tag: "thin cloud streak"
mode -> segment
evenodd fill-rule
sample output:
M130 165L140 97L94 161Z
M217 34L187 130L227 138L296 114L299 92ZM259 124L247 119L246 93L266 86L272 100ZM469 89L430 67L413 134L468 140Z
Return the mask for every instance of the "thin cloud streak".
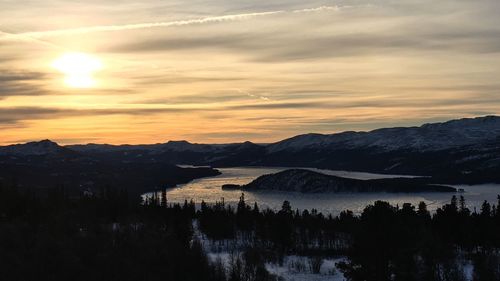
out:
M337 6L319 6L321 7L312 8L308 8L297 10L292 11L292 13L306 13L312 12L331 11L339 11L341 7Z
M34 37L21 34L10 33L6 32L0 30L0 42L3 41L26 41L35 43L43 45L52 48L62 50L66 50L66 49L60 46Z
M320 7L289 11L283 10L249 13L207 17L195 19L164 22L156 22L120 25L111 25L87 27L68 29L53 30L32 32L27 32L15 34L0 31L0 41L23 40L28 40L39 41L36 39L51 37L66 35L73 35L100 32L105 32L131 30L164 27L173 27L200 24L226 22L230 21L247 20L253 18L288 13L307 13L327 11L337 11L341 8L337 6L322 6ZM38 42L49 44L51 44L43 41Z

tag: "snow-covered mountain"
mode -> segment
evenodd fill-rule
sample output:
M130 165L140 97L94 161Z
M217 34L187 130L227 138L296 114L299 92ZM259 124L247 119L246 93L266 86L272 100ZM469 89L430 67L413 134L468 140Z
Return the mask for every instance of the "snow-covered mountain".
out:
M468 118L439 123L426 124L419 127L404 127L377 129L369 132L346 132L326 135L320 134L308 134L296 136L270 145L267 148L268 152L273 153L281 151L297 151L305 149L337 149L342 148L346 149L375 148L385 151L405 150L422 151L432 151L443 150L468 145L500 139L500 117L494 116L485 116L487 117Z

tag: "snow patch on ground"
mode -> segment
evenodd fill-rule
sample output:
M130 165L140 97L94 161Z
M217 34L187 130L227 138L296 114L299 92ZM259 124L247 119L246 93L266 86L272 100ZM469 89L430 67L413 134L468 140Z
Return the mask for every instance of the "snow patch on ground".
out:
M281 277L287 281L300 281L304 280L313 281L324 281L328 280L335 281L346 281L343 275L336 267L336 263L346 260L343 258L323 258L319 274L312 273L310 266L310 257L291 255L285 257L282 265L274 263L266 263L266 269L273 274ZM195 219L192 224L193 228L193 239L199 242L207 254L210 262L215 263L221 263L226 269L229 269L231 262L241 254L241 249L245 248L245 243L237 241L240 239L233 240L217 241L212 241L205 236L199 229L198 223Z
M323 259L323 262L321 266L320 273L316 274L312 273L309 267L309 257L299 256L286 256L282 265L267 263L265 268L271 273L281 277L288 281L300 281L304 280L313 281L324 281L328 280L335 281L344 281L346 280L341 272L337 270L336 263L344 260L344 258L339 258L333 259L329 258Z

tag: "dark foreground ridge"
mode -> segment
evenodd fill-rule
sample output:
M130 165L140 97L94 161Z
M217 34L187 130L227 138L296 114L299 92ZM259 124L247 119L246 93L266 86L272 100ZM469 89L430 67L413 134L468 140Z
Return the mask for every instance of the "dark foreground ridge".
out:
M383 179L361 180L322 174L317 172L303 169L289 169L278 173L261 176L248 184L241 186L231 184L222 186L225 189L238 189L250 191L260 190L261 191L272 190L311 193L331 192L336 193L346 192L350 193L369 192L382 192L401 193L424 192L456 192L455 188L447 186L427 183L428 179L422 178L399 178Z

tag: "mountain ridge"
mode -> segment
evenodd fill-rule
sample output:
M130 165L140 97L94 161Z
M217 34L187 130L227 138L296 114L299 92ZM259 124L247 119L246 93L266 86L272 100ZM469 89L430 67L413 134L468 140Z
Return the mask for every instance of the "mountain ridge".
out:
M47 140L41 145L34 142L0 147L0 156L12 155L22 157L43 155L40 150L46 146L49 154L58 151L66 153L71 152L80 157L87 157L104 161L112 161L142 163L161 163L219 167L244 166L262 166L307 167L325 169L397 174L404 174L439 177L445 182L467 183L472 182L500 182L500 177L496 171L500 169L500 116L491 116L465 118L436 123L428 123L420 126L385 128L364 132L347 131L333 134L319 134L315 133L299 135L270 144L260 144L249 142L222 144L211 144L191 143L187 141L171 141L164 143L136 145L123 145L93 144L60 146Z
M388 149L389 150L399 149L403 147L408 148L416 148L425 149L430 147L436 150L471 144L478 139L478 134L481 133L489 132L488 136L482 138L490 140L500 137L500 116L489 115L489 116L470 118L464 118L435 123L427 123L419 126L383 128L367 131L348 131L331 134L320 134L314 133L299 135L271 144L270 151L275 152L289 148L302 148L306 146L330 144L350 141L356 142L354 146L351 142L351 147L356 146L374 146ZM469 129L473 125L478 125L478 123L488 123L483 130L479 131L471 129L458 130L457 125L462 126L467 125ZM405 133L407 147L402 145L398 146L393 137L397 134ZM430 133L445 130L453 135L448 134L444 136L449 142L444 143L443 136L428 134ZM441 137L441 142L434 141L433 143L417 143L424 138L438 138ZM372 135L371 139L366 137L364 141L359 139ZM412 141L411 145L407 144ZM491 131L492 127L495 130Z
M293 141L300 139L307 144L307 138L314 144L321 144L321 140L326 141L337 138L336 142L351 141L353 137L364 137L368 135L375 135L400 133L404 131L423 130L435 130L441 127L449 127L457 125L461 126L466 125L470 127L479 123L491 123L484 129L494 129L489 135L493 135L500 138L500 116L492 115L479 117L455 119L447 121L432 123L425 123L419 126L395 127L380 128L367 131L345 131L331 134L313 133L308 133L296 135L279 141L267 144L260 144L248 141L237 143L218 143L214 144L196 143L185 140L170 140L164 143L144 144L101 144L95 143L64 145L59 146L77 150L83 150L84 146L94 147L102 146L100 147L118 150L122 149L124 150L136 148L145 149L150 149L163 148L169 150L177 150L181 151L190 150L199 150L199 146L211 147L211 149L244 144L253 144L270 148L271 153L278 150L275 147L281 144ZM470 129L462 130L468 133L463 135L471 137L470 141L455 143L449 146L461 146L465 144L469 144L476 139L480 139L479 134L485 132ZM49 143L58 144L46 138L45 140L1 146L0 150L5 148L38 143ZM456 132L461 130L451 130L447 130ZM493 137L485 137L489 139L493 139ZM458 139L452 139L456 142Z

